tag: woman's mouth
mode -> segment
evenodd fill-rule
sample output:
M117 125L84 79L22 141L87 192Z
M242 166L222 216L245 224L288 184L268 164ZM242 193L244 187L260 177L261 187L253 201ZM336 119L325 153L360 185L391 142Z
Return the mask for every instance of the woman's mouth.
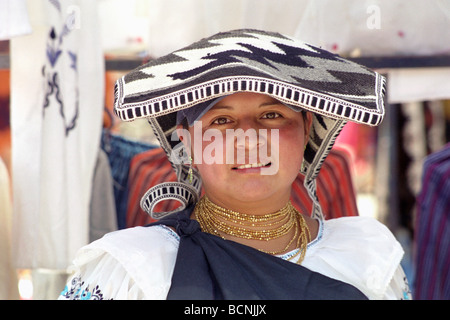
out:
M271 162L267 162L269 163L262 163L244 164L240 165L236 167L233 167L232 170L238 170L253 169L257 169L261 168L268 167L271 165Z

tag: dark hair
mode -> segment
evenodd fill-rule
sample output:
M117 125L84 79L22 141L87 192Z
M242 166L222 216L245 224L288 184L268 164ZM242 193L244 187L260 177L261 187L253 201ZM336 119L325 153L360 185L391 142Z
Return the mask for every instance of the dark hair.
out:
M306 110L302 110L301 113L303 117L304 120L307 120L307 111Z

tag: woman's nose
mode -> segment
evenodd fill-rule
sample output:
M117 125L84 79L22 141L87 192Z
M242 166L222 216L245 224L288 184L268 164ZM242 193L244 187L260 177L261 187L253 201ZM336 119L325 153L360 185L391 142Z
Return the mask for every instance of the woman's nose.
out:
M237 149L242 149L251 150L263 147L267 142L267 130L262 129L258 130L252 128L248 128L244 130L243 128L238 128L240 129L236 129L236 135L235 145Z

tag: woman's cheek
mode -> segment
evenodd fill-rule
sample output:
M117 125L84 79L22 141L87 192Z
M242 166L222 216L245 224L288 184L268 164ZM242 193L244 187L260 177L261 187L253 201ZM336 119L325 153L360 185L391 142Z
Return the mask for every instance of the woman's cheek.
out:
M300 170L303 158L303 154L305 141L305 137L302 130L279 130L279 153L280 163L284 163L284 166L291 167L295 170Z

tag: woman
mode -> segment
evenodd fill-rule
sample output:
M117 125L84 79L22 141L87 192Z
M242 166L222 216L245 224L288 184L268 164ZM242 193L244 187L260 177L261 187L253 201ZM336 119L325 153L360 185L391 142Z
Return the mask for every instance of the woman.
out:
M178 182L168 182L151 188L141 201L141 206L158 221L151 226L133 228L112 233L82 249L74 262L75 272L60 297L71 299L310 299L406 299L411 298L400 262L404 252L388 229L374 219L359 217L324 220L315 190L315 179L322 163L347 120L373 125L379 124L383 116L384 79L372 71L320 49L279 34L255 30L236 30L218 34L151 62L129 73L117 82L115 112L124 121L147 117L177 174ZM315 205L311 213L299 213L289 202L292 183L300 170L305 174L305 185ZM176 198L182 205L173 212L155 212L158 202Z

